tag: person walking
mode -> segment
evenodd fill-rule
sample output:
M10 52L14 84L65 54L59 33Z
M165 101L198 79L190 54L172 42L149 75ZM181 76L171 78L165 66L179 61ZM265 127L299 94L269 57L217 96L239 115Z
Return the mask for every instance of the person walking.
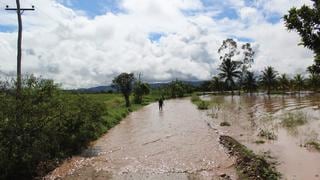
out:
M163 110L164 100L162 96L159 100L159 110L162 111Z

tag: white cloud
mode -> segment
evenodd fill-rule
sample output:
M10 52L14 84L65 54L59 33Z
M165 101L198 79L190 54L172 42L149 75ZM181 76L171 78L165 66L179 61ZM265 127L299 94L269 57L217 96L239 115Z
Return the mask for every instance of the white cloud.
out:
M121 6L126 12L117 14L109 13L92 18L88 18L78 11L70 9L53 0L43 0L41 1L33 1L38 11L24 14L24 22L25 28L23 45L24 49L23 60L23 72L34 73L48 78L52 78L61 83L67 88L86 87L110 83L114 76L122 72L142 72L145 79L152 81L164 81L177 78L208 79L215 73L219 63L217 51L223 39L234 36L252 38L258 51L254 68L259 71L265 66L270 65L274 66L280 71L289 73L304 69L308 65L312 63L312 54L302 47L296 46L300 38L294 33L288 33L281 22L277 24L268 23L261 12L254 6L249 7L242 1L226 0L226 4L236 8L240 17L236 19L214 19L210 16L217 13L214 7L212 12L201 12L202 9L212 9L204 6L200 0L122 0ZM6 73L15 73L15 53L16 33L0 33L0 70ZM269 11L283 12L293 5L297 5L298 0L278 1L269 2L261 0L259 4ZM0 11L7 14L0 16L0 24L16 24L15 14ZM153 42L148 39L150 32L160 32L164 34L157 42ZM200 11L193 16L187 16L184 11ZM279 9L268 6L279 5Z

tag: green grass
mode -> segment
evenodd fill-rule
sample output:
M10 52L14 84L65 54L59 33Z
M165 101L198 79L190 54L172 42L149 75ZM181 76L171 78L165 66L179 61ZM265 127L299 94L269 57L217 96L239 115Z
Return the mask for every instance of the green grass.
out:
M107 109L106 115L104 116L105 122L106 127L102 127L103 129L103 133L107 132L109 129L120 123L120 121L124 118L131 112L138 110L144 106L156 101L160 97L157 93L153 94L147 95L143 97L143 103L141 104L134 104L133 101L133 97L130 98L131 103L131 107L127 108L125 105L125 103L124 99L122 95L117 93L112 93L114 94L83 94L83 96L85 96L91 99L101 103L104 103Z
M276 134L270 131L265 129L261 129L258 134L259 137L262 137L268 140L273 140L277 139L277 138Z
M199 99L201 98L195 93L193 94L192 94L191 98L191 102L196 105L199 110L205 110L209 109L210 103L210 102Z
M236 169L240 178L240 179L257 180L277 180L281 178L281 174L278 172L273 163L271 163L267 161L265 156L257 155L245 146L241 144L233 138L229 136L220 136L220 142L224 147L228 149L230 155L236 156Z
M320 152L320 143L315 141L310 141L308 142L304 145L311 147Z
M282 126L286 127L287 128L292 128L303 125L307 123L307 115L304 113L300 111L298 112L292 113L294 112L289 112L283 115L282 119L281 117L281 122Z

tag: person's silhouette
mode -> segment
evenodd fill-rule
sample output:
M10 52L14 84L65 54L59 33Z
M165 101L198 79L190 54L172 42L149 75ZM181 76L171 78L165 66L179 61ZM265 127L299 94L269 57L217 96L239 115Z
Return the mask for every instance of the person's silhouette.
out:
M164 99L161 97L159 100L159 110L161 110L162 111L164 103Z

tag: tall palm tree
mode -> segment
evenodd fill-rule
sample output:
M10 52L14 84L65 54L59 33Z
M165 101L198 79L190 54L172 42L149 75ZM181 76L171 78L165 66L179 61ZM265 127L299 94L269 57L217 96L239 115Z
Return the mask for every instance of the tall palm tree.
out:
M244 79L243 86L244 84L244 89L251 94L253 94L251 93L257 89L257 83L256 78L253 72L248 71L245 76Z
M239 78L241 73L240 69L239 71L240 63L236 61L233 61L229 58L228 58L224 60L220 66L219 69L221 72L219 75L231 89L232 93L233 96L234 92L234 87L235 85L234 78Z
M262 84L267 90L267 94L270 95L271 89L276 86L277 81L276 79L278 72L277 74L277 70L276 72L273 67L269 66L267 67L262 71L262 75L260 79L260 80Z
M290 81L287 75L286 74L282 74L279 78L279 83L281 91L282 89L283 95L287 89L288 89L290 85Z
M296 74L294 77L294 85L297 90L298 88L299 95L302 88L304 85L304 77L300 74Z

